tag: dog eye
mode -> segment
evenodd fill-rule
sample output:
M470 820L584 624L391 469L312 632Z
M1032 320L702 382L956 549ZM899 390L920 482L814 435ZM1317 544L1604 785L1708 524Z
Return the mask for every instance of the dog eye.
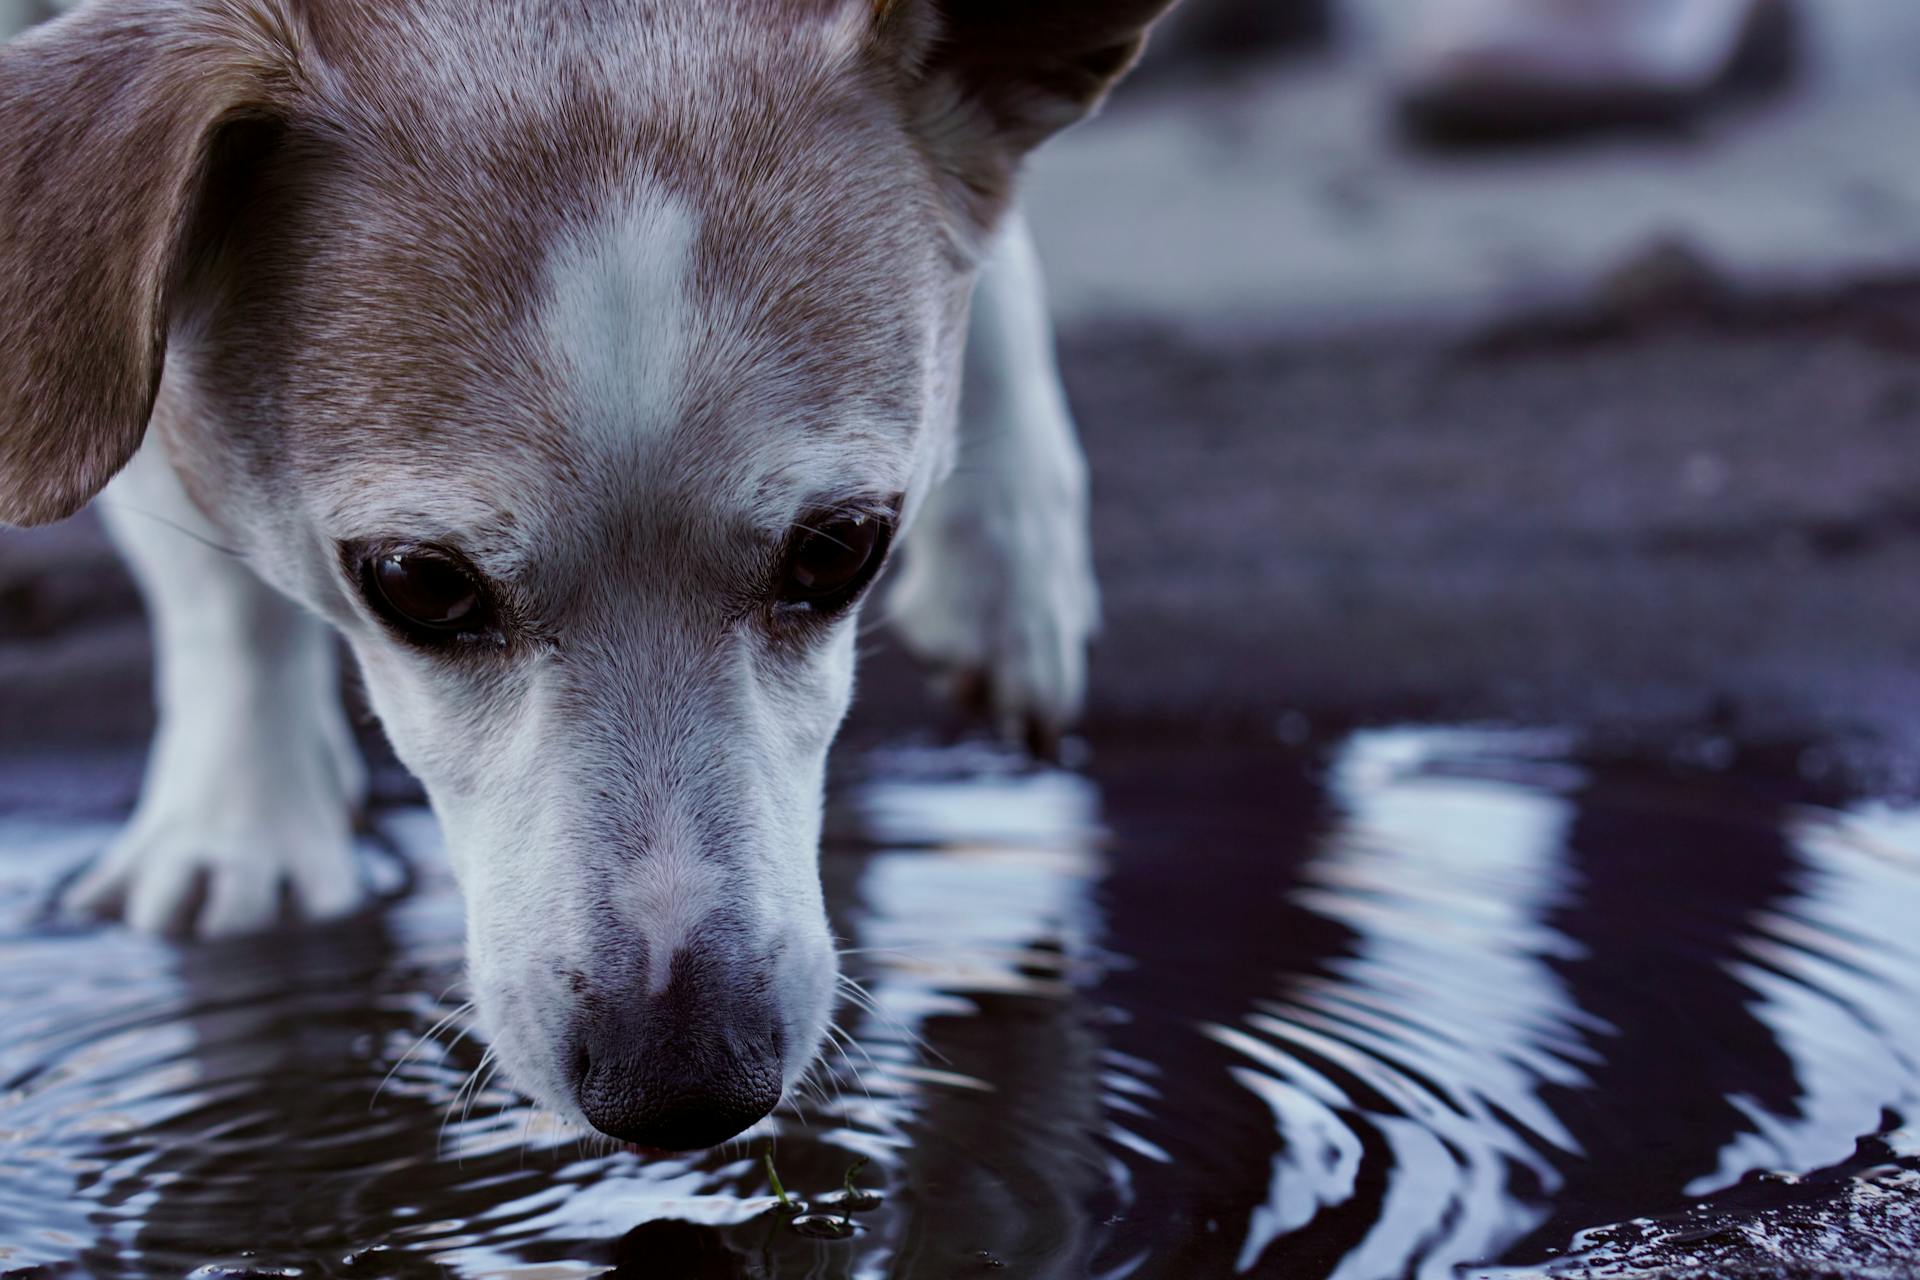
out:
M437 643L490 630L493 622L487 594L470 570L446 555L424 550L382 552L367 559L363 573L363 589L369 604L391 624L421 643Z
M891 537L891 524L876 516L848 515L801 526L786 554L779 591L780 606L795 611L830 613L849 606L879 570Z

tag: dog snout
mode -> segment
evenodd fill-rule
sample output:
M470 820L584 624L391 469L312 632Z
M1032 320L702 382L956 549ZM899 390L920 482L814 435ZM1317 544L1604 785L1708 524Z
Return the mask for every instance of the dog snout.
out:
M600 1132L622 1141L661 1151L688 1151L714 1146L739 1134L770 1113L781 1099L783 1087L782 1033L775 1011L763 997L732 997L725 980L699 964L675 963L672 979L661 992L639 990L617 999L599 999L580 1015L575 1090L582 1114Z

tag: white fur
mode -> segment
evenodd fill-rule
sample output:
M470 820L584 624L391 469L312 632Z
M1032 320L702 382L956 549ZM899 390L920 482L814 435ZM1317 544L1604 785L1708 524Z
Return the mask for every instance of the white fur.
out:
M395 746L427 783L471 904L470 963L485 1022L516 1082L562 1116L575 1108L547 1048L563 1038L568 997L557 971L585 961L588 927L578 904L608 890L651 955L670 958L721 907L773 925L763 944L792 958L775 976L793 1079L807 1066L831 1004L834 967L815 866L824 755L852 693L853 630L817 656L810 697L756 677L736 684L729 715L691 695L694 665L657 652L609 653L600 682L648 690L649 721L581 726L552 709L552 663L536 656L484 689L403 648L363 616L338 614ZM70 905L89 909L124 895L132 925L155 930L181 918L199 874L209 876L209 905L196 927L207 936L259 929L274 920L283 879L309 915L338 915L362 900L347 819L364 783L333 691L332 646L326 628L213 545L224 536L196 512L155 444L103 496L103 513L147 591L160 647L162 729L139 813L114 851L69 894ZM1031 245L1016 227L979 287L963 403L959 469L925 500L896 602L904 631L922 652L991 671L1004 715L1065 720L1077 706L1085 678L1078 648L1094 625L1095 599L1085 533L1086 480L1058 383ZM582 446L625 458L674 438L658 421L685 374L667 354L686 349L675 331L695 324L679 287L693 228L668 205L644 201L633 216L560 256L545 328L580 394ZM581 751L635 732L650 742L683 741L683 753L631 778L632 807L673 816L653 829L645 856L610 857L556 815L576 778L604 774L614 763ZM758 815L754 874L731 881L717 870L679 805L698 763L745 756L757 767L720 784ZM398 470L391 486L354 494L350 520L312 541L367 534L418 508L424 487ZM492 496L438 485L438 524L474 542ZM286 545L281 562L259 568L296 593L323 558ZM537 546L497 547L501 565L540 563ZM761 464L785 471L790 441L774 435ZM796 489L823 483L818 467L800 467ZM657 993L667 974L661 963L646 978ZM860 487L910 481L896 472Z
M849 279L866 292L805 298L814 309L860 297L840 361L796 359L792 315L767 306L788 281L737 244L738 290L691 288L705 227L663 190L639 189L608 223L529 251L547 265L527 330L542 359L524 385L473 377L475 421L388 437L394 448L272 454L267 468L222 447L242 427L255 448L275 424L199 422L212 330L175 331L160 410L174 418L107 493L103 509L149 600L157 637L161 725L139 811L123 839L68 897L80 909L123 902L132 925L226 935L272 924L283 882L309 917L337 916L362 901L349 824L364 783L337 700L331 622L352 646L373 707L440 817L469 908L469 959L479 1012L512 1081L559 1115L584 1121L568 1082L574 1019L586 1008L639 997L634 943L644 943L645 989L661 991L675 953L702 944L702 970L770 994L789 1087L816 1055L837 988L817 861L826 755L852 697L857 617L802 633L769 622L764 580L790 527L816 506L898 497L915 529L895 603L908 641L933 660L988 673L1002 720L1061 726L1082 700L1084 643L1097 613L1086 535L1086 478L1058 381L1032 247L1020 226L1009 233L979 287L955 473L934 487L949 464L967 272L895 202L895 222L868 213L887 258ZM382 624L341 562L342 545L382 538L455 547L537 620L496 651L455 657L410 646ZM459 109L497 111L579 73L535 26L479 5L472 22L426 33L448 47L422 69L421 100L448 102L447 131L464 135ZM729 85L668 30L645 66L686 83L648 88L661 101L724 99ZM159 441L162 434L217 497L211 522L195 511ZM461 383L470 352L422 347L417 362ZM814 34L844 55L854 30L841 21ZM345 415L319 421L342 434L370 429ZM531 405L557 371L558 403ZM628 68L611 55L602 71L612 85ZM208 903L186 922L199 881Z
M128 923L154 933L186 925L211 938L257 931L278 917L284 887L308 918L332 918L357 908L364 893L352 845L351 815L365 796L365 772L339 703L334 637L322 622L262 583L236 556L218 549L223 535L194 509L156 443L149 444L99 500L106 524L138 580L153 616L159 725L139 806L128 828L94 868L67 890L66 905L86 911L121 901ZM181 918L197 888L204 888L205 903L196 925Z
M1014 218L984 268L975 297L960 410L957 466L927 502L906 548L906 563L889 601L894 623L913 652L948 672L986 678L994 713L1004 731L1015 734L1030 723L1055 732L1075 718L1085 697L1085 648L1098 627L1099 603L1089 536L1087 471L1058 371L1037 253L1023 219Z
M723 874L704 853L698 833L674 813L655 835L654 848L647 857L633 861L616 879L616 895L626 924L652 957L673 957L691 944L699 926L707 919L715 904L725 899ZM666 990L671 964L654 962L647 970L647 990L654 995Z
M672 410L683 388L691 329L686 289L699 229L695 216L668 197L653 192L624 209L619 217L556 254L550 273L546 328L551 351L568 371L576 398L570 428L600 435L602 446L613 445L634 435L663 432L675 422Z
M570 478L502 471L498 458L474 457L470 475L394 476L345 491L302 540L323 544L419 525L430 495L429 523L494 577L542 597L537 609L565 642L522 646L492 662L452 663L402 645L361 608L338 617L361 664L370 698L399 754L421 779L443 823L469 908L468 954L480 1016L511 1079L557 1113L580 1119L556 1049L569 1043L579 974L603 1002L665 990L676 954L703 944L703 967L771 984L788 1086L812 1063L834 998L836 968L817 868L825 756L852 697L855 625L850 617L819 643L768 647L753 626L726 625L724 608L700 601L737 528L784 530L820 497L898 492L914 483L916 458L904 444L864 449L851 459L821 434L832 427L902 438L851 418L830 425L789 420L781 402L785 366L755 357L761 337L737 319L725 297L701 305L686 286L698 225L666 197L643 190L620 216L559 248L549 269L539 328L563 384ZM758 413L689 422L682 402L693 375L709 361L741 370ZM726 953L715 954L702 925L725 920Z

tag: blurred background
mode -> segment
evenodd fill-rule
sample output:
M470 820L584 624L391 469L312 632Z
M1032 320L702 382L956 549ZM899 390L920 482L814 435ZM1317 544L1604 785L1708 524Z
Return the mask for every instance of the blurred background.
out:
M0 1037L0 1260L123 1256L204 1261L244 1241L297 1266L337 1243L342 1274L386 1274L367 1240L473 1275L571 1258L652 1274L681 1248L687 1274L892 1274L1138 1275L1439 1276L1504 1256L1535 1265L1597 1240L1616 1274L1859 1274L1911 1277L1920 1225L1920 861L1920 163L1920 3L1880 0L1187 0L1105 114L1044 150L1026 201L1051 279L1065 373L1091 462L1105 617L1083 745L1057 770L963 743L919 673L875 627L828 824L827 894L873 1004L855 1020L866 1075L782 1138L782 1166L831 1187L857 1151L890 1197L846 1256L770 1228L756 1161L581 1158L498 1088L429 1144L480 1068L475 1044L429 1047L460 962L460 908L411 784L365 726L394 843L419 856L419 891L344 928L224 953L54 925L38 913L47 885L92 855L133 802L152 721L146 628L130 584L91 518L0 536L0 853L0 961L0 1001L20 1031ZM32 1236L58 1205L70 1240Z
M1920 262L1920 8L1899 0L1355 0L1283 5L1204 0L1177 11L1143 73L1106 116L1042 157L1029 197L1066 334L1067 367L1094 465L1110 615L1099 710L1120 718L1208 709L1251 726L1413 714L1570 722L1668 744L1694 730L1776 742L1819 740L1813 770L1843 741L1896 769L1920 712L1920 597L1908 586L1920 564L1916 269Z

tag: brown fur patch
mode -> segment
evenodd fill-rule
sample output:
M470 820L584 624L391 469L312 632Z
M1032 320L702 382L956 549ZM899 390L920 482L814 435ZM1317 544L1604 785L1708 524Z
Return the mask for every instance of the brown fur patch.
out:
M35 523L69 514L101 488L139 445L159 393L168 440L201 499L219 509L237 485L269 490L291 476L416 461L438 448L490 459L509 492L552 489L511 480L517 467L568 485L579 476L554 372L530 335L547 256L560 240L654 183L699 216L696 285L713 316L689 401L691 467L727 458L726 431L764 429L774 410L819 424L913 419L922 384L927 299L964 293L966 267L1006 202L1021 154L1092 107L1127 63L1164 0L869 0L882 31L863 59L830 48L825 33L847 0L270 0L103 0L0 51L0 351L0 521ZM233 121L273 119L278 139L229 189L206 191L213 143Z
M328 73L297 103L284 145L257 177L227 250L190 283L191 378L180 390L203 401L177 455L239 453L239 476L314 475L364 475L402 465L451 475L484 469L512 502L607 491L570 428L566 389L538 326L550 256L650 189L669 196L698 219L691 285L698 324L678 446L681 472L711 475L761 454L738 437L783 426L818 449L862 423L895 423L896 450L917 418L925 339L916 311L945 286L937 189L884 98L858 74L749 19L762 0L680 7L642 23L643 5L610 5L576 31L556 36L446 0L417 0L355 15L347 5L314 10L311 46Z
M903 72L902 85L914 130L945 181L948 195L976 227L987 228L998 220L1010 200L1021 161L1038 144L1095 111L1143 50L1149 28L1176 0L884 0L891 20L883 24L883 38Z
M145 432L164 362L168 303L213 137L227 121L274 114L292 93L298 39L294 22L279 0L152 1L96 6L0 47L0 261L0 521L33 524L61 518L85 503L130 458Z

